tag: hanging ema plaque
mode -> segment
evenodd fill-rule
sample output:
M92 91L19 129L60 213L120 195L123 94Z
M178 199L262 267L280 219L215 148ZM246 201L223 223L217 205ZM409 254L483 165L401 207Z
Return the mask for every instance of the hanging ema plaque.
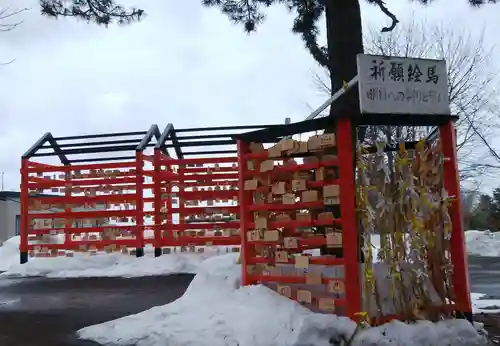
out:
M428 114L445 115L450 113L446 64L444 60L436 60L382 56L359 54L357 57L359 93L361 113L370 114Z

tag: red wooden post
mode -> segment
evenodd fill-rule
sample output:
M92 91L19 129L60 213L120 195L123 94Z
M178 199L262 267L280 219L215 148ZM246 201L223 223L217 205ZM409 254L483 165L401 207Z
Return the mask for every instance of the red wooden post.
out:
M341 217L342 221L344 268L344 273L347 307L347 316L354 319L356 314L361 312L361 293L359 275L359 259L358 232L356 219L355 200L355 180L354 167L355 153L353 149L353 144L351 126L351 120L347 118L338 119L336 130L337 144L337 155L339 163L340 195Z
M247 161L246 156L249 151L249 145L241 140L237 140L238 158L238 179L240 219L240 225L241 247L240 251L242 271L242 284L247 285L252 284L248 274L247 265L248 267L248 259L250 256L250 250L247 241L247 233L248 229L247 225L251 220L251 214L248 209L248 206L252 203L251 196L244 188L247 171Z
M162 252L161 246L162 246L161 234L162 222L162 214L161 212L162 204L161 177L160 178L161 171L161 153L159 148L155 148L153 161L154 169L153 181L154 187L154 249L154 256L157 257L161 256Z
M143 153L138 151L136 154L136 205L135 215L136 221L136 256L141 258L144 254L144 211L143 188Z
M72 209L70 201L72 196L72 171L67 169L64 173L65 181L65 206L64 211L68 214L72 212ZM70 218L66 218L65 223L65 234L64 245L66 250L72 250L72 236L68 229L73 227L73 220Z
M451 239L451 258L454 268L452 277L455 299L458 312L471 314L472 310L470 294L467 258L465 246L464 232L460 194L460 186L456 147L456 134L453 122L450 120L444 125L440 126L440 136L442 152L445 159L444 166L444 186L447 191L449 196L453 196L456 200L451 204L449 212L452 224Z

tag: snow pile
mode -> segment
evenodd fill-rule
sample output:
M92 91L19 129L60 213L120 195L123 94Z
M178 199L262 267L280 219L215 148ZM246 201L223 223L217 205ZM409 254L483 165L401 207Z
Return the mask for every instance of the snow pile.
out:
M20 237L16 236L9 239L2 244L4 245L0 245L0 272L7 271L10 266L14 264L19 262L19 249Z
M489 231L483 231L471 230L465 232L465 237L466 249L469 254L479 256L483 256L500 257L500 235L498 238L496 234ZM377 261L377 254L380 247L380 235L376 234L371 234L371 243L374 248L372 248L374 261Z
M500 300L496 299L488 299L487 295L479 293L471 293L472 306L474 314L483 313L500 313Z
M240 287L241 266L235 264L238 257L235 253L208 259L200 266L200 270L183 296L175 302L148 310L144 312L82 329L78 333L79 337L107 345L126 345L149 346L164 345L187 346L215 346L222 345L257 346L324 346L331 345L330 340L340 340L348 338L355 331L355 324L348 319L331 315L316 314L293 301L283 297L263 286ZM471 324L463 320L453 320L437 323L423 322L413 325L407 325L396 321L383 326L368 329L359 333L354 340L352 346L373 345L410 346L433 345L486 345L485 339L479 335Z
M135 277L172 274L179 273L196 273L200 264L206 259L220 253L221 249L217 247L205 248L205 253L174 253L154 258L152 253L152 248L147 248L146 255L140 258L119 253L98 253L94 256L82 253L75 253L73 257L37 258L30 258L27 264L19 264L19 239L18 235L6 241L0 248L0 272L4 271L0 276L19 276L23 277L34 276L42 276L54 278L99 277Z
M88 254L76 255L72 258L63 257L32 259L27 263L22 265L17 262L11 265L6 272L1 274L0 276L43 276L53 278L101 277L137 277L159 275L166 275L176 273L196 273L199 265L205 259L211 254L193 254L185 253L164 255L156 258L149 256L138 258L117 253L109 254L98 254L90 257Z
M489 231L481 231L471 230L465 232L466 251L470 254L481 256L485 256L500 257L500 238L496 236L496 234Z

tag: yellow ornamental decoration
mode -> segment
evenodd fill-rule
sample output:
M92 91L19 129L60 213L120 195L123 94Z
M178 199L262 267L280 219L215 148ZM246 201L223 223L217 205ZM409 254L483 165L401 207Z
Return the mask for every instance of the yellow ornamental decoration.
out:
M416 301L429 302L428 291L425 285L432 284L437 292L449 292L452 265L444 254L448 252L449 238L451 231L451 221L449 215L449 205L455 201L455 196L448 196L443 185L443 157L439 143L429 143L420 137L414 149L407 149L403 142L398 143L398 150L394 152L383 152L387 144L381 140L374 143L377 152L370 151L357 142L356 174L357 180L356 208L359 221L363 231L365 263L363 279L365 283L367 302L374 302L378 310L366 312L370 317L377 317L385 303L392 305L392 309L405 318L420 318L423 312L415 307L408 297L414 295ZM373 261L379 261L388 268L386 275L375 275ZM372 237L380 237L380 244L376 260L372 248ZM439 263L440 276L436 272L433 263ZM381 282L377 282L377 277L385 278ZM387 287L379 291L378 285ZM380 296L387 291L388 297ZM425 308L427 304L417 304ZM451 295L442 298L451 299Z

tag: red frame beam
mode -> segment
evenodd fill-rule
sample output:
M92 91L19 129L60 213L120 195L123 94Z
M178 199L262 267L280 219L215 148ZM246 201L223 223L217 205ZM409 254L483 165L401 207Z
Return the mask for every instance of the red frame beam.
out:
M357 313L361 312L361 294L359 272L359 264L358 225L356 220L355 183L355 176L354 172L355 162L355 153L353 147L351 120L346 118L338 119L336 128L337 144L339 149L337 154L339 165L340 187L340 200L342 223L343 243L345 267L344 273L346 294L346 299L349 303L347 307L347 314L350 318L355 319Z
M452 120L450 120L439 128L442 153L445 159L444 164L444 186L447 191L449 196L453 196L454 200L451 204L449 210L452 226L450 245L451 258L454 268L452 276L453 285L453 289L458 310L463 313L472 313L472 305L470 295L470 290L467 258L465 246L464 230L460 194L460 185L456 146L456 132Z

